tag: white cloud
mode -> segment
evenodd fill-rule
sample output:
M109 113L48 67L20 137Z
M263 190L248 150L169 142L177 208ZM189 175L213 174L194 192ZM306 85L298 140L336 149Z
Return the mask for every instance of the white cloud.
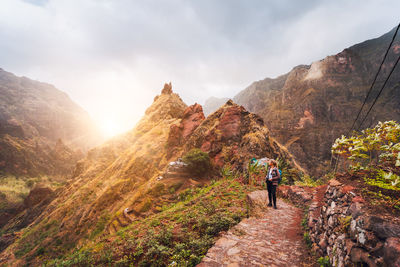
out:
M397 24L400 3L396 1L344 1L281 1L211 0L193 1L173 0L169 1L91 0L3 0L0 12L0 49L1 67L16 74L51 83L67 93L87 110L100 123L104 120L114 120L116 127L123 129L131 128L166 82L172 81L176 91L190 104L196 101L202 103L209 96L232 96L255 80L276 76L285 73L297 64L308 64L329 54L334 54L355 43L384 34Z

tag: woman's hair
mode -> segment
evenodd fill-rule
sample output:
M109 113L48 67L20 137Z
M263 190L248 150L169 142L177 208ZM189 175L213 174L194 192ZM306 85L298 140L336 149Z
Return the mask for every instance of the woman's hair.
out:
M271 164L275 167L277 167L277 164L276 160L272 159L269 161L270 163Z

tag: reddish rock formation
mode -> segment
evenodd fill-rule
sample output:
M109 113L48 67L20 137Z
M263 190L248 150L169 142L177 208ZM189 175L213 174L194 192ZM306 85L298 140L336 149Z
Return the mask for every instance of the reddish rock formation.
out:
M205 119L194 131L185 143L184 150L187 151L194 147L198 148L208 153L215 166L222 167L227 162L240 169L244 168L250 158L256 157L285 158L292 163L293 168L296 165L288 152L269 136L269 132L260 117L245 110L245 108L236 104L230 99L226 104Z
M244 111L245 112L244 108L233 104L232 100L229 100L227 103L228 106L232 106L227 108L220 119L219 123L217 127L217 130L221 131L223 139L228 139L233 138L239 136L240 132L241 115Z
M175 148L184 144L185 141L201 123L205 118L201 105L196 103L188 107L184 110L183 116L179 124L175 124L171 125L168 140L167 142L170 149L169 152L169 157L175 152Z
M185 139L190 135L192 134L194 130L198 127L205 118L203 111L202 106L196 103L195 104L190 106L184 111L184 115L181 124L183 128L182 133L182 137Z
M208 147L207 151L216 166L230 165L242 169L252 157L286 158L288 165L294 168L295 164L290 154L269 136L268 130L263 123L262 119L230 101L206 119L203 114L202 107L198 104L188 107L176 93L170 93L169 84L147 110L144 116L130 132L110 140L97 148L90 150L86 158L77 165L73 179L61 190L57 191L57 196L32 223L31 217L17 217L33 226L24 233L23 240L19 238L0 255L0 261L5 258L6 263L12 265L15 261L24 262L31 266L42 264L44 260L54 258L65 254L65 249L83 245L89 241L88 236L98 235L93 240L98 240L109 233L114 234L134 220L141 220L143 216L150 216L161 211L163 206L168 205L177 200L183 190L197 186L215 177L212 173L200 181L194 181L195 175L188 174L171 162L194 148ZM44 201L32 196L26 201L39 204L29 209L34 215L41 210L35 208L44 205ZM52 227L57 234L43 239L41 233L50 231L47 227ZM25 252L17 259L7 257L17 251ZM172 149L177 149L173 159L167 157ZM25 248L24 243L35 244L28 252ZM6 247L10 239L6 236L3 243ZM62 151L63 144L60 142L57 149ZM98 233L99 223L105 227ZM54 254L47 254L47 248L53 250ZM41 254L41 248L46 248L46 254ZM123 211L136 213L126 216ZM54 225L48 226L51 221ZM171 144L177 145L171 148Z

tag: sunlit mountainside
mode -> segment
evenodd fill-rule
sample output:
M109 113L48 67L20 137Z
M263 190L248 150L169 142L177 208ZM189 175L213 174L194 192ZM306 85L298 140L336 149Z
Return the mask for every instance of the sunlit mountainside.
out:
M78 163L72 180L61 190L56 192L56 196L35 221L3 252L1 258L7 262L37 264L46 259L51 259L74 251L75 247L100 242L112 239L122 227L137 223L163 211L163 206L178 201L178 195L186 189L206 184L219 174L218 169L226 165L241 169L245 168L249 157L259 157L282 158L292 170L291 179L299 179L300 169L286 150L269 136L269 131L264 125L262 119L230 101L205 119L201 107L197 104L188 107L172 89L170 84L166 84L161 94L154 99L154 103L147 109L145 115L133 130L89 151L87 157ZM209 155L212 168L207 175L198 175L185 171L171 171L168 163L174 161L190 152L194 148L200 148ZM12 221L3 228L7 232L16 221ZM123 213L127 207L130 215ZM102 258L97 258L98 262L103 262ZM115 256L122 258L123 254Z

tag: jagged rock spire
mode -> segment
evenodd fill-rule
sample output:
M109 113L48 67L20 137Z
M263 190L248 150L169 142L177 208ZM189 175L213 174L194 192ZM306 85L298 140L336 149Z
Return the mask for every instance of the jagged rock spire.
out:
M161 93L164 94L171 94L173 93L172 88L172 86L171 81L170 83L166 83L164 84L164 88L163 88Z

